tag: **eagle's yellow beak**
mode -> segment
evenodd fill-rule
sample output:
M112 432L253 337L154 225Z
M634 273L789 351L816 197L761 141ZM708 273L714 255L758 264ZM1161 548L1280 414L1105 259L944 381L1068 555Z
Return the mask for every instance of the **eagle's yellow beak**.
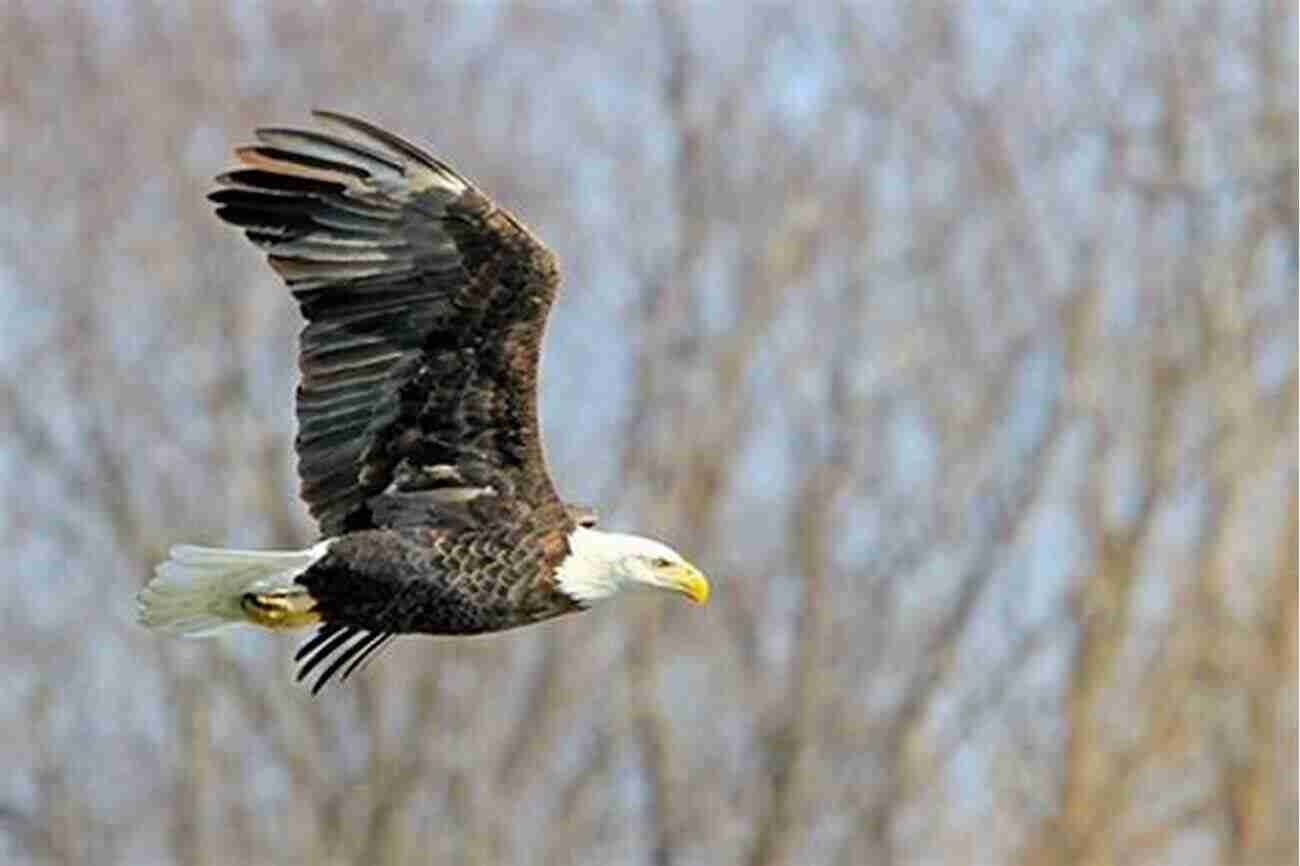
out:
M710 593L710 588L707 578L697 569L688 563L681 563L671 565L659 571L664 578L667 588L685 595L693 602L701 605L707 603Z

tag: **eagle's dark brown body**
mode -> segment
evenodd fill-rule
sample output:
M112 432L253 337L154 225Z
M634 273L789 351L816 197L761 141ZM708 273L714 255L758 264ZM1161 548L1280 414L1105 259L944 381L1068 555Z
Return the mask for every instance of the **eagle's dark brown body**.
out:
M323 627L301 650L303 675L335 654L320 683L346 663L356 664L395 633L468 634L512 628L580 608L552 580L575 524L590 521L590 511L559 502L546 470L537 423L535 375L546 318L560 281L552 254L518 222L445 164L393 135L353 118L319 111L316 115L348 136L288 129L259 129L261 144L236 150L244 167L218 178L224 188L212 195L219 217L244 229L290 286L307 322L301 338L297 449L303 497L330 545L327 554L297 578L312 596Z
M363 530L342 536L321 559L298 578L317 601L318 611L326 621L346 620L356 627L372 631L458 635L498 631L543 620L580 609L577 603L552 589L548 580L554 568L544 553L545 530L536 537L523 536L513 526L451 533L420 527L395 530ZM537 579L521 580L520 576L532 574Z
M446 530L428 527L360 530L343 535L331 544L328 553L296 579L309 591L324 625L299 651L300 679L333 656L316 689L342 668L344 676L396 634L471 635L505 630L580 610L584 607L553 586L554 560L564 552L548 552L549 528L533 529L504 525L474 530Z

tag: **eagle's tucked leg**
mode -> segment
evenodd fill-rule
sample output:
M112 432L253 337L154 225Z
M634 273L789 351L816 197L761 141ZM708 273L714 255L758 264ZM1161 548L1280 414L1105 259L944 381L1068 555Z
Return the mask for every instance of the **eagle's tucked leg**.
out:
M241 606L250 621L265 628L276 629L293 629L315 624L322 619L316 609L316 602L305 588L296 586L265 591L245 593L241 599Z

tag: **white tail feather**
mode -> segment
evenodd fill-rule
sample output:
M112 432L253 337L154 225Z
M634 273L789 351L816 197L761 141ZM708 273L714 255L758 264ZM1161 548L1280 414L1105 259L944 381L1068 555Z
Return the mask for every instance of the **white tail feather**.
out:
M330 544L328 540L302 551L248 551L181 545L170 548L170 559L155 567L155 576L137 595L139 620L145 626L185 637L205 636L227 627L251 623L241 604L245 593L289 589L294 586L294 579L325 554Z

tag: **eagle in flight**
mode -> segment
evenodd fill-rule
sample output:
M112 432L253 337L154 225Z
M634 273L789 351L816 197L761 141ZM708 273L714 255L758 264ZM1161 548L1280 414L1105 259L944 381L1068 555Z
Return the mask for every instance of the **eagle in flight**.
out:
M243 623L275 630L318 626L297 653L299 681L317 671L313 693L339 673L343 680L396 635L471 635L504 630L579 611L626 588L651 586L706 602L710 587L701 572L668 546L644 537L598 530L593 510L560 500L546 469L537 416L537 373L545 322L560 285L555 257L523 224L444 162L391 133L346 115L318 110L314 115L330 132L282 128L258 129L258 144L235 149L241 167L218 177L219 190L210 195L219 218L242 229L289 286L307 323L300 336L296 447L302 497L319 525L322 541L302 551L249 551L176 545L138 596L140 620L149 628L194 637Z

